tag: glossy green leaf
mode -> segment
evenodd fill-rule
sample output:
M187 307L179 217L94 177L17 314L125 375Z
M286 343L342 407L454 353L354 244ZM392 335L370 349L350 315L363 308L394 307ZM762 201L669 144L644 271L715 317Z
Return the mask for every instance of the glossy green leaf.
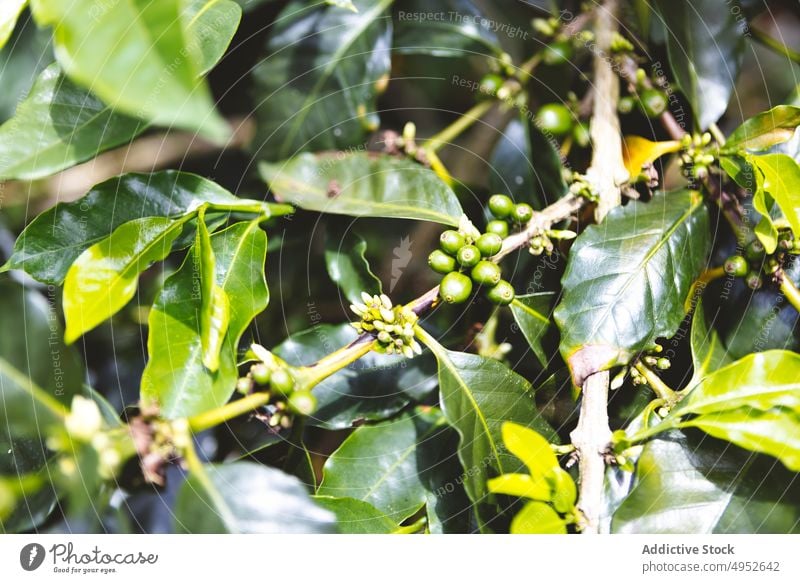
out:
M414 401L423 399L437 387L434 358L428 352L409 360L401 356L370 353L320 383L312 390L318 401L318 408L307 420L308 424L329 429L342 429L354 426L364 421L375 421L389 418ZM355 340L358 334L349 324L332 325L319 324L306 330L292 335L272 351L292 365L308 365Z
M562 174L562 162L558 151L551 141L524 115L514 119L507 125L494 148L490 160L491 172L488 178L492 192L505 193L513 197L516 201L529 203L536 209L541 209L566 194L567 187Z
M679 86L692 106L699 129L704 130L721 117L727 108L739 71L746 41L737 16L732 10L722 9L716 0L694 0L690 2L673 2L669 0L655 0L654 5L666 32L666 42L671 69Z
M218 370L220 363L220 355L223 345L223 341L230 322L230 301L225 291L216 281L216 259L211 240L211 236L205 222L204 210L200 211L196 240L193 248L194 258L194 267L200 269L199 278L201 301L200 326L203 364L212 373Z
M150 312L148 346L149 359L141 380L141 397L144 402L154 402L160 406L161 415L167 418L187 417L222 405L232 396L238 375L236 358L239 341L246 328L255 316L266 308L269 296L264 275L266 251L266 235L255 222L237 224L211 236L211 245L216 259L215 282L230 298L230 321L220 356L219 368L214 373L205 366L201 319L202 299L195 291L196 280L193 253L189 254L181 268L167 279Z
M242 9L237 3L231 0L187 0L185 9L181 16L184 18L186 35L190 42L198 45L200 58L197 65L199 75L205 75L221 60L237 30L242 16Z
M72 80L90 90L118 111L162 125L198 131L215 140L224 140L230 132L223 119L216 113L210 91L204 81L198 79L201 61L200 47L187 41L181 16L183 0L162 0L142 3L135 0L121 0L110 5L102 0L74 0L69 3L58 0L33 0L31 6L34 17L40 26L53 26L56 58L65 72Z
M312 499L319 506L335 514L339 533L344 534L388 534L399 528L397 524L379 510L367 502L352 498L342 497L338 498L329 496L316 496Z
M437 454L437 444L446 429L440 417L418 411L378 425L361 427L351 434L337 450L326 461L323 474L323 481L317 493L322 496L347 497L368 502L398 524L415 513L426 503L426 487L421 475L430 465L431 457Z
M213 208L263 213L277 216L289 210L283 205L272 205L260 201L240 199L212 181L193 174L169 170L150 174L129 173L113 178L93 187L84 197L73 202L59 204L35 218L18 238L8 264L10 268L23 270L36 279L45 283L62 284L70 266L86 249L110 236L121 225L132 220L148 217L163 217L178 218L193 212L207 202Z
M146 123L135 118L116 113L86 90L78 86L61 74L61 68L56 64L52 64L40 74L26 99L18 107L15 115L0 128L0 179L19 179L32 180L46 176L90 158L101 152L127 142L146 129Z
M284 8L271 29L266 51L269 55L254 68L256 115L258 130L254 145L256 156L268 160L282 160L305 150L317 151L338 149L361 144L368 133L377 129L379 122L376 110L377 85L379 80L390 72L391 21L387 12L393 0L354 0L356 12L318 3L310 6L305 2L296 0Z
M4 0L0 5L0 49L4 46L11 36L13 32L18 19L21 13L27 4L28 0Z
M766 195L763 185L764 179L763 175L746 157L738 155L729 155L719 157L720 167L738 184L748 192L753 192L753 207L762 217L753 229L754 234L763 244L768 253L772 253L776 249L778 240L778 232L772 219L772 202Z
M474 512L470 501L463 487L464 473L458 455L459 434L451 428L442 434L441 440L437 440L438 454L431 452L431 463L421 476L426 486L426 512L429 532L433 534L462 534L474 532Z
M328 273L332 281L337 284L349 302L361 302L361 291L371 294L382 294L382 283L372 271L365 255L367 245L365 240L345 226L329 223L326 230L325 249L325 260Z
M556 297L555 292L542 292L525 295L518 295L510 305L511 310L517 325L524 335L540 364L546 368L550 360L542 344L543 337L551 327L552 323L550 316Z
M779 207L795 234L800 236L800 164L790 157L784 154L766 154L759 156L748 156L746 160L760 172L756 174L758 188L754 196L754 206L762 214L763 220L772 221L764 198L767 194ZM765 246L770 253L776 249L774 245Z
M673 432L646 444L638 461L632 490L613 515L612 532L629 534L790 533L800 530L800 512L795 502L800 494L800 486L794 473L790 473L772 458L752 454L713 439L699 432L691 432L688 436Z
M767 149L778 144L783 143L791 139L800 123L800 107L788 105L779 105L767 111L750 118L741 125L729 136L724 148L725 152L735 152L741 149L758 151Z
M551 506L545 503L536 501L532 501L527 503L517 515L513 519L511 525L511 534L566 534L566 523L556 512Z
M728 364L733 360L724 346L717 330L707 322L705 308L701 299L697 304L692 319L692 324L690 336L690 342L693 366L693 374L690 386L698 382L708 375ZM714 318L721 317L718 312Z
M176 530L185 533L240 533L253 534L324 533L335 532L336 522L333 514L314 503L299 480L276 469L249 462L237 462L223 465L205 464L200 472L191 473L179 490L174 513Z
M419 54L439 57L500 56L503 51L497 36L487 25L489 21L470 0L408 0L397 4L394 16L395 28L392 51L402 54ZM424 18L431 14L442 15L438 18Z
M672 337L685 315L684 304L692 284L699 275L706 261L710 246L708 213L701 198L691 191L678 191L654 197L649 203L636 202L612 210L601 225L588 227L575 241L562 282L565 292L553 315L562 333L560 349L571 370L575 385L581 386L585 378L598 371L629 362L632 357L653 344L658 337Z
M277 198L305 209L325 213L364 217L377 217L425 220L456 226L463 212L454 192L431 171L410 160L362 153L313 155L306 153L286 162L273 164L262 163L260 167L261 174Z
M447 350L426 333L420 332L420 338L433 352L439 363L440 402L447 421L460 434L459 457L465 470L464 486L471 500L480 507L489 503L487 481L497 475L517 472L521 466L519 460L507 450L502 440L501 429L504 422L509 421L534 429L548 439L557 439L554 432L538 412L529 382L496 360L475 355Z
M24 18L19 21L12 36L4 47L0 48L0 86L4 87L0 95L0 122L4 122L12 116L19 105L28 93L40 72L53 62L50 31L38 28L31 18Z
M70 267L64 282L64 314L66 322L65 341L69 344L119 311L132 299L136 292L139 275L153 263L162 260L169 254L173 242L183 227L183 222L161 217L149 217L131 221L120 226L109 237L85 250Z

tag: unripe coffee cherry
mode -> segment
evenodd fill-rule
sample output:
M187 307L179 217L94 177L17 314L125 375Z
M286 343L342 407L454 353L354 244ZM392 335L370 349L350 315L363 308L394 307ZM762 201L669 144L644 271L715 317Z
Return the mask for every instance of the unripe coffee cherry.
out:
M765 253L765 249L763 245L759 240L755 240L749 244L745 250L745 256L748 261L755 263L759 263L763 260Z
M428 265L436 272L442 274L446 274L456 269L456 262L455 258L442 251L437 249L430 254L428 258Z
M573 49L572 44L568 41L556 41L547 45L544 50L542 56L542 60L546 65L555 66L563 64L571 60L573 56Z
M485 233L479 237L475 244L475 245L484 257L489 257L494 255L500 251L502 247L502 238L496 234L492 233Z
M533 215L533 209L529 204L525 203L516 204L512 212L512 217L516 222L521 223L527 223L532 219Z
M624 96L619 99L618 103L617 108L620 113L626 114L631 112L635 109L636 103L635 99L631 96Z
M539 126L543 131L549 132L557 136L565 135L572 129L574 120L571 111L565 106L558 103L549 103L542 106L537 113L536 119Z
M489 197L488 205L490 212L496 217L500 219L508 217L514 209L514 203L509 196L501 194L496 194Z
M265 385L269 383L271 375L271 371L269 369L266 365L262 363L258 363L251 367L251 374L254 381L260 385Z
M668 103L665 93L657 89L649 88L642 91L640 96L643 110L646 115L651 118L658 117L666 111Z
M493 233L503 238L507 237L509 232L509 228L507 222L503 220L491 220L487 225L486 229L487 233Z
M252 390L253 386L253 380L249 377L242 377L237 380L236 387L236 391L242 394L248 394Z
M475 245L465 245L458 250L457 259L459 264L467 268L475 266L481 260L481 252Z
M495 286L501 279L501 269L496 263L486 260L482 260L472 269L471 274L472 280L481 285L488 285Z
M312 414L316 410L317 404L317 399L309 390L300 390L292 393L288 400L288 404L291 411L297 414L307 416Z
M286 395L293 391L295 384L295 380L289 371L284 368L278 368L272 372L271 379L271 387L279 393Z
M451 230L447 230L440 235L440 246L442 250L451 255L455 256L459 249L465 245L466 241L463 235L457 231Z
M479 85L479 92L484 96L495 96L504 83L505 82L503 78L497 74L489 73L482 78Z
M508 305L513 301L515 294L513 287L509 282L501 279L497 284L488 291L487 296L490 301L499 305Z
M459 272L452 272L444 276L440 284L439 294L446 303L451 304L462 303L468 299L472 291L472 280L467 276Z
M748 263L744 257L737 255L728 258L724 264L724 270L727 274L738 277L743 277L748 274L749 267Z
M745 277L745 281L748 287L753 290L757 290L761 288L763 284L763 281L759 272L754 271L750 271Z

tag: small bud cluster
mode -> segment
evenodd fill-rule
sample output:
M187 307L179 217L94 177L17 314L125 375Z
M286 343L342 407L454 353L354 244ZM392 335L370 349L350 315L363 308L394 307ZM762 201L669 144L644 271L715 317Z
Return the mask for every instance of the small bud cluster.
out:
M378 351L387 354L401 354L408 358L413 358L415 354L421 354L421 347L414 337L414 327L419 317L409 308L402 306L394 306L387 295L371 295L361 292L363 303L355 303L349 307L362 320L350 324L360 333L371 333L376 334L378 345Z
M709 148L712 138L711 134L707 132L702 134L686 135L682 138L682 146L683 150L679 158L679 163L686 178L691 181L701 180L707 177L709 173L709 168L716 160L715 156L711 153Z
M660 344L655 344L644 353L633 363L629 366L623 367L615 377L611 380L610 385L611 390L618 390L624 383L625 379L629 376L634 386L648 385L646 377L637 369L636 364L641 363L649 368L663 371L667 370L671 367L671 363L669 359L659 355L663 352L663 348Z
M567 230L547 230L542 233L531 238L529 245L529 252L533 255L537 256L543 254L551 255L555 248L553 240L570 240L577 237L577 233Z
M614 32L611 41L610 45L610 49L612 53L623 53L630 52L634 51L634 45L626 38L617 32Z
M569 187L569 192L575 196L581 197L591 202L599 202L599 195L589 180L586 176L575 171L572 176L572 182Z

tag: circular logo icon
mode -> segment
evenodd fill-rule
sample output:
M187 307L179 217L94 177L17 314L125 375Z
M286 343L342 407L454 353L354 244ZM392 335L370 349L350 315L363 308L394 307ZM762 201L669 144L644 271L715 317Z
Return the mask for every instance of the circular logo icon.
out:
M43 546L37 543L30 543L23 547L20 553L20 563L23 569L27 571L33 571L41 566L45 558L45 550Z

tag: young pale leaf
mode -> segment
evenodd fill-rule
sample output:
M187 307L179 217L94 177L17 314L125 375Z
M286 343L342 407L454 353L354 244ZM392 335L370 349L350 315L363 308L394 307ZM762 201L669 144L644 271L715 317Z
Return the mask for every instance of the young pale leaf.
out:
M516 514L511 524L511 534L567 534L566 523L549 504L537 501L531 501L526 504L519 513Z
M178 492L174 514L176 530L185 533L240 533L244 534L329 533L335 532L336 522L333 514L314 503L299 480L276 469L249 462L235 462L223 465L206 464L201 467L201 471L191 473Z
M114 315L132 299L137 288L139 274L155 262L163 260L169 253L173 242L183 227L184 222L161 217L148 217L131 221L120 226L107 238L91 246L80 255L68 270L64 283L63 307L66 324L65 340L69 345L87 332Z
M56 57L66 74L77 83L91 90L102 100L121 112L169 127L175 126L198 131L215 140L224 140L230 132L223 119L217 114L207 85L197 77L200 64L200 47L187 41L181 16L183 0L165 0L143 3L132 0L122 0L110 5L102 0L76 0L68 4L58 0L33 0L30 7L39 26L53 26Z
M205 75L221 60L238 28L242 14L242 9L237 3L231 0L187 0L185 9L182 14L187 38L190 45L196 44L199 54L199 59L197 65L199 75Z
M339 534L389 534L398 528L398 524L393 521L382 512L370 504L361 500L344 497L316 496L312 499L319 506L335 514Z
M408 0L401 3L395 15L395 31L392 46L394 52L402 54L417 54L441 57L468 57L484 55L491 57L498 57L504 52L496 35L488 26L489 21L470 0ZM413 18L413 16L431 13L447 15L447 19L435 18Z
M510 305L512 313L517 324L541 365L546 368L550 360L547 355L542 344L542 339L552 324L550 316L556 297L555 292L541 292L525 295L518 295Z
M194 255L194 267L200 270L199 276L201 299L201 310L200 314L201 336L203 355L203 364L213 373L218 370L220 363L220 353L222 349L224 337L230 322L230 302L226 293L216 281L216 259L211 241L211 236L205 222L204 209L200 211L195 245L192 251Z
M527 427L515 423L505 422L502 427L502 433L503 441L508 450L523 462L528 469L532 477L536 478L545 476L560 468L559 463L549 442L538 433Z
M491 155L489 182L492 192L509 194L516 202L527 202L536 209L540 209L564 195L568 190L562 174L563 165L558 151L537 127L525 115L514 119L506 126Z
M611 530L616 533L689 534L780 533L787 534L800 530L800 513L795 502L800 494L800 485L794 473L790 473L772 458L754 455L697 432L686 435L674 432L646 443L637 463L634 487L613 514Z
M769 195L782 212L796 236L800 236L800 164L790 157L784 154L766 154L759 156L753 155L747 156L747 161L758 170L756 177L758 187L754 197L754 205L762 215L762 220L768 221L772 226L772 221L764 195ZM768 245L764 244L768 253L775 251L775 244L771 243Z
M362 301L360 293L364 291L370 294L382 294L382 283L371 270L369 263L365 256L367 246L366 241L343 224L336 224L329 222L327 226L325 244L325 260L328 273L332 281L338 285L349 302L353 303Z
M212 181L193 174L169 170L150 174L129 173L113 178L93 187L86 196L73 202L59 204L35 218L17 239L8 266L12 269L21 269L43 283L62 284L70 266L86 249L110 236L121 225L135 219L150 217L167 217L176 219L198 210L206 202L211 209L234 210L277 216L291 210L285 205L276 205L254 200L240 199Z
M410 160L363 153L341 155L329 154L317 155L306 153L286 162L260 165L260 172L277 198L317 212L363 217L378 217L426 220L458 227L463 212L454 192L431 171Z
M0 5L0 50L5 45L13 32L20 14L27 4L28 0L4 0Z
M255 222L237 224L211 236L211 247L216 258L215 281L230 298L230 320L219 358L219 369L214 373L205 366L201 319L202 300L195 291L195 269L192 252L177 273L167 279L150 312L148 346L149 359L141 380L141 399L146 402L154 402L159 405L161 414L166 418L186 417L223 405L233 393L237 376L236 356L239 341L246 328L255 316L266 308L269 296L264 275L266 251L266 235Z
M379 122L375 107L380 80L389 74L390 64L391 22L387 12L394 0L354 0L356 12L318 3L311 6L304 1L296 0L284 8L272 28L267 48L268 55L254 69L258 134L254 142L257 156L267 160L282 160L305 150L335 150L362 143L367 133L377 129Z
M488 481L488 490L493 493L521 497L547 502L551 501L552 493L550 485L541 477L534 479L534 477L528 474L510 473L493 478Z
M434 459L438 454L440 441L445 437L446 428L441 417L431 413L418 412L413 415L409 414L378 425L359 427L328 459L324 468L323 480L318 492L320 496L348 497L368 502L398 524L415 513L426 503L426 487L422 474L430 468Z
M747 120L730 135L724 146L724 151L730 153L736 153L741 150L761 151L785 142L791 139L800 123L800 107L788 105L779 105L765 112L759 114Z
M710 242L707 210L698 194L690 191L680 191L658 196L648 203L636 202L612 210L602 225L588 227L575 241L563 280L564 294L553 315L562 333L560 351L570 367L575 385L581 386L586 377L598 371L629 362L632 357L653 344L658 337L672 337L685 316L684 304L692 284L700 273L708 255Z
M470 498L479 508L479 517L483 514L480 508L488 503L488 480L497 475L516 472L522 467L519 461L503 444L501 429L504 422L512 421L535 430L549 439L557 439L554 431L547 424L537 410L530 383L498 361L470 354L448 351L420 328L418 335L436 356L439 363L440 400L447 421L460 434L459 457L466 471L464 486Z
M329 429L346 429L365 421L384 420L394 415L414 401L423 399L435 389L437 384L434 359L428 351L410 361L403 356L379 354L371 351L356 362L324 380L313 389L318 402L317 411L306 420L308 424ZM348 324L335 325L318 324L308 329L293 335L273 349L274 353L294 366L308 365L322 358L337 348L347 345L355 340L359 334Z
M676 2L669 0L655 0L654 5L665 31L669 62L678 84L692 106L698 127L703 131L719 119L726 110L740 68L746 40L736 15L733 10L721 9L717 0L694 0L690 2Z

